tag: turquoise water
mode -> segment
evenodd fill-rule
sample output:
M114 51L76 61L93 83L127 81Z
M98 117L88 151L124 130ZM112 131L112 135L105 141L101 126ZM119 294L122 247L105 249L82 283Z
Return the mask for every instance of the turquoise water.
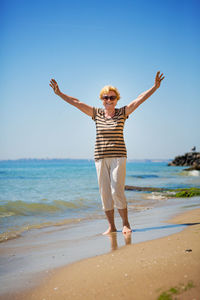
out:
M95 166L93 160L69 160L27 160L5 161L0 161L0 239L2 241L20 236L24 232L33 228L41 228L49 226L76 223L88 219L102 218L104 215L101 208L101 203L98 188ZM200 175L189 172L183 172L183 167L168 167L166 162L127 162L126 185L174 188L187 187L200 187ZM155 205L155 201L159 201L159 197L155 200L152 194L146 194L139 192L126 191L128 205L133 209L144 209L149 205Z

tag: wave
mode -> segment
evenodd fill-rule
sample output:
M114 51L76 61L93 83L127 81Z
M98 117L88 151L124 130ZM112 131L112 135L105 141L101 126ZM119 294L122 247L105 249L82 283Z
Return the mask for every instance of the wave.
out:
M130 177L139 178L143 179L154 178L159 178L159 176L157 175L152 174L149 174L145 175L130 175Z
M81 199L74 202L72 202L61 200L55 200L49 203L26 202L24 201L19 200L15 201L9 201L6 203L2 205L0 205L0 218L14 216L21 216L40 215L46 213L54 213L68 209L79 209L88 207L84 201L84 199ZM43 199L43 201L45 200L47 199Z
M0 242L3 242L20 237L24 232L34 229L40 229L53 226L61 226L69 224L73 224L78 223L84 219L82 218L75 218L71 219L65 219L61 221L57 222L45 222L37 224L33 224L31 225L29 224L21 227L21 229L4 232L0 234Z
M188 171L188 175L191 176L200 176L200 171L196 170L191 170L193 171Z
M199 177L200 175L200 171L198 170L181 170L183 171L179 173L179 175L184 176L190 176Z
M147 200L159 200L157 201L162 200L167 200L169 198L169 194L167 195L163 193L157 192L153 192L150 194L146 194L145 196ZM172 195L174 195L174 194L172 191Z
M62 219L62 220L51 222L53 221L39 223L37 224L30 224L24 225L19 228L15 230L5 231L7 232L0 233L0 243L3 242L5 242L9 240L18 238L22 236L22 234L28 231L36 229L41 229L51 227L55 227L69 225L73 225L84 221L101 219L104 218L104 215L100 214L94 214L86 217L76 218Z

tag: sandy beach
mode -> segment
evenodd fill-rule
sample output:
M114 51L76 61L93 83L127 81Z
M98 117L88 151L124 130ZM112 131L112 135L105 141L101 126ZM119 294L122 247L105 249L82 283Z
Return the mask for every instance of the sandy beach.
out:
M16 294L2 295L0 299L41 299L45 300L52 299L138 299L200 299L200 209L195 209L184 213L173 218L169 223L180 224L188 224L188 226L181 232L162 238L130 245L122 247L116 251L111 251L110 253L83 260L64 267L53 270L48 276L42 278L39 286ZM114 244L115 239L114 236L112 239ZM169 298L160 298L165 296Z

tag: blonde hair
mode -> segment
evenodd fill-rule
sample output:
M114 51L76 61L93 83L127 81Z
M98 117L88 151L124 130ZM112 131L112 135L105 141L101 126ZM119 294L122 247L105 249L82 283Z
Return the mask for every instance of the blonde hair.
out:
M110 85L106 85L108 86L104 86L100 92L100 99L102 99L103 95L106 94L111 91L115 92L116 96L117 96L117 100L121 99L120 98L120 94L117 88Z

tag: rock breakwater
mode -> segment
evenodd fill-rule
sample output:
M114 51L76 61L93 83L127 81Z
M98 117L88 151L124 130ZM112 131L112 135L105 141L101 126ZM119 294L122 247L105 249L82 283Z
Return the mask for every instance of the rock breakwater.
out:
M179 156L176 156L172 162L168 163L168 166L189 166L191 167L185 170L200 170L200 152L188 152L183 155Z

